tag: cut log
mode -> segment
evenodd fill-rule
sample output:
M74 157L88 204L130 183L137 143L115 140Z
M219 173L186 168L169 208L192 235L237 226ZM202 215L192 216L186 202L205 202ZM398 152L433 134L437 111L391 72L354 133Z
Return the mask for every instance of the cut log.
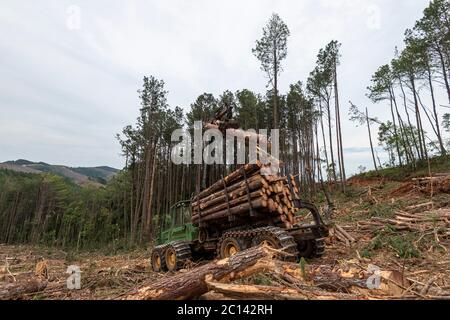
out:
M0 299L4 300L5 299L14 299L19 297L24 294L34 293L41 291L45 289L47 285L47 281L37 278L31 278L30 280L17 282L7 284L3 286L0 286Z
M224 181L227 186L239 179L243 177L243 171L245 171L246 175L249 176L260 169L262 166L261 162L257 161L257 163L252 163L244 165L241 170L237 170L222 179L221 179L206 189L202 191L194 197L194 200L200 199L205 197L219 190L223 189L224 185Z
M412 205L405 208L405 211L407 211L411 213L414 213L423 211L428 210L433 208L434 203L432 202L426 202L428 203L424 203L416 205Z
M226 284L218 282L209 282L208 280L207 284L209 289L222 294L226 296L234 299L249 300L257 299L258 300L304 300L309 298L311 296L300 292L300 291L294 289L282 287L278 287L254 285L244 285Z
M247 195L243 195L228 202L230 203L227 204L226 202L214 207L208 208L208 210L202 210L201 213L202 216L206 216L208 215L228 208L230 204L230 208L237 205L242 203L248 201L248 197ZM264 191L259 190L251 193L250 194L250 199L261 198L267 201L267 197ZM197 219L199 216L197 211L193 216L193 219Z
M260 146L265 146L266 149L269 150L271 146L270 142L268 142L267 137L267 136L262 135L255 132L247 131L245 131L241 129L234 129L232 128L227 130L227 135L229 132L229 134L234 136L240 139L247 141L247 139L255 139ZM219 125L209 123L204 125L205 129L215 129L219 130Z
M277 175L263 176L261 172L263 168L261 163L247 165L240 169L233 172L196 196L191 203L192 222L196 225L201 223L203 227L208 227L208 224L218 224L223 223L227 218L230 222L243 221L252 222L250 209L256 209L260 213L267 214L267 220L270 221L278 216L286 228L291 228L295 223L295 219L292 210L296 206L293 202L293 197L287 183L288 177L280 177ZM233 216L239 216L239 219L229 218ZM244 171L247 179L244 182ZM264 215L260 216L264 219Z
M200 217L199 215L194 216L192 220L194 224L198 223L200 220L204 222L228 217L230 215L238 215L249 212L250 208L257 209L263 207L267 207L267 201L261 197L256 199L255 199L250 203L245 203L232 207L228 211L228 208L208 215L204 217Z
M266 264L263 258L272 257L273 254L268 247L258 246L245 251L240 252L228 258L212 262L183 273L178 273L171 277L167 277L160 280L151 285L145 286L128 295L125 299L130 300L176 300L191 299L206 293L209 289L206 281L229 281L246 277L265 269Z
M351 242L355 242L356 240L347 232L340 226L339 225L335 225L336 230L337 230L347 239Z
M202 209L208 206L213 205L220 202L225 200L225 190L221 190L208 196L192 202L190 207L197 209L199 204L201 209ZM248 178L247 182L249 185L249 189L252 190L259 188L263 185L269 186L268 185L263 176L259 175L254 175ZM246 189L246 181L241 181L227 187L227 192L230 194L239 189Z

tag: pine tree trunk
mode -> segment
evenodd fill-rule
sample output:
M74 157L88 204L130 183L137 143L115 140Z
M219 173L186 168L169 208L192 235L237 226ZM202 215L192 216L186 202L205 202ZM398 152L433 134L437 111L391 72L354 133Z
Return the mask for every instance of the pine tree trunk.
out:
M420 158L424 159L428 159L424 135L420 113L419 107L416 90L415 83L414 75L411 74L410 77L411 84L415 107L416 119L417 126L419 137L419 144L420 150L422 157Z
M399 121L399 125L401 137L401 141L404 149L407 163L413 163L414 165L415 159L412 148L410 143L409 138L405 130L404 123L400 114L397 103L394 90L392 87L392 95L395 109L398 121Z
M441 154L442 156L446 155L446 151L444 145L441 134L439 120L436 104L434 92L434 87L432 81L431 67L427 63L428 81L429 83L432 102L433 108L434 117L436 128L436 132L439 143ZM450 95L449 98L450 100Z
M322 107L320 99L319 100L320 116L320 120L322 136L324 149L324 153L327 166L328 169L329 167L329 163L327 147L323 120L323 114ZM317 151L320 152L320 149ZM327 177L328 179L329 181L329 177ZM317 138L318 140L318 137ZM320 153L319 154L320 156Z
M378 168L376 162L373 145L371 131L369 119L368 113L368 109L366 107L366 121L368 130L370 145L372 157L374 165L375 170L378 171Z
M331 164L331 168L332 172L333 180L335 183L337 181L336 170L334 158L333 145L332 133L331 118L330 104L328 99L327 103L328 119L329 138L330 146Z
M334 84L335 98L336 120L336 125L338 144L338 154L339 160L340 172L342 191L345 191L346 183L346 178L344 158L343 151L343 143L341 126L340 111L339 100L338 87L337 74L337 70L336 57L334 60Z
M274 129L278 129L279 127L279 122L278 101L278 65L276 47L277 49L276 41L274 41L274 99L273 117L274 125L273 123Z
M450 104L450 86L448 78L449 76L447 72L445 60L441 51L437 45L437 51L439 56L442 69L443 75L444 80L447 91L449 102Z
M408 124L412 134L413 142L418 158L421 159L421 156L415 133L414 132L412 123L410 117L407 105L406 96L401 79L399 79L399 83L402 93L403 102L405 111L407 118Z
M154 152L153 157L152 168L150 180L150 184L149 197L147 207L148 208L147 213L147 217L146 232L150 235L152 235L152 230L153 210L153 201L154 191L155 173L157 165L157 154L155 153Z
M399 165L402 166L402 161L401 154L399 146L398 138L399 138L397 131L397 127L394 113L393 106L393 101L392 92L390 92L390 100L391 114L393 122L395 138L396 149L399 161Z

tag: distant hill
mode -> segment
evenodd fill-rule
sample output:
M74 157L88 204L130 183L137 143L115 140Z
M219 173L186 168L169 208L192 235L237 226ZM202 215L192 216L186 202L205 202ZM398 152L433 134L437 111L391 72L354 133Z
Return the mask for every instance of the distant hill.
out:
M7 161L0 164L0 169L7 169L19 172L30 173L51 173L65 177L80 185L103 185L118 173L118 169L105 166L93 167L71 167L60 165L53 165L42 162L34 162L23 159L12 161Z

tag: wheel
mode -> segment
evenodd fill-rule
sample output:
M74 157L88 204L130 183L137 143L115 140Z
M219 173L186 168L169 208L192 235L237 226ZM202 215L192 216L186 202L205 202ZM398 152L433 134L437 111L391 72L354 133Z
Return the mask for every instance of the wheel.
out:
M169 245L165 252L165 261L168 271L175 271L184 267L185 263L192 258L191 248L188 243L181 241L177 241L169 244Z
M254 243L255 246L260 245L267 245L273 248L278 249L279 246L276 239L273 238L269 235L260 235L255 238Z
M276 227L268 227L266 228L262 228L258 233L252 240L252 246L264 244L268 245L276 249L281 250L289 254L287 255L280 254L277 257L282 260L296 262L298 257L297 245L293 237L283 229Z
M176 270L177 262L176 252L174 248L172 247L170 247L166 250L165 255L165 259L167 267L169 271L174 271Z
M324 241L322 238L318 238L320 239L305 240L301 240L297 242L297 247L299 254L300 257L311 258L316 258L321 257L324 253L325 246Z
M166 265L165 260L162 256L162 250L160 249L154 249L151 256L151 262L152 270L156 272L160 272L168 270L167 269Z
M235 238L231 237L227 237L223 239L222 239L219 244L219 255L221 259L226 258L231 256L245 249L245 248L240 241Z
M312 240L302 240L297 243L297 248L299 252L299 256L302 257L308 258L312 257L314 249L314 244Z

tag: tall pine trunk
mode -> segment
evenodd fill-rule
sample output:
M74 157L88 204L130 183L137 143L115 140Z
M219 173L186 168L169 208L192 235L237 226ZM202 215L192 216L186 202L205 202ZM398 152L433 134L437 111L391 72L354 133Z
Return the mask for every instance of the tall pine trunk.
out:
M337 68L336 57L334 60L334 81L335 101L336 123L337 138L339 169L341 180L341 185L342 191L345 191L346 181L345 165L344 160L343 147L343 143L341 125L340 113L339 98L338 88L337 73Z
M413 94L415 107L416 118L417 128L418 126L419 140L419 144L422 155L422 159L428 159L428 155L426 147L425 137L425 133L423 129L421 117L420 112L415 83L415 79L413 74L410 75L411 86Z
M327 102L328 120L329 142L330 144L331 168L331 171L334 183L335 182L337 181L335 162L334 158L333 145L332 132L331 119L331 115L330 104L329 100L325 102ZM330 169L329 167L328 170ZM327 174L328 176L328 171Z
M440 128L439 119L438 115L437 110L434 92L434 86L433 86L431 70L429 63L427 61L427 68L428 80L430 88L430 92L432 101L433 109L435 124L436 132L440 148L441 154L443 157L446 153L446 152L443 141ZM450 95L449 98L450 100Z
M367 106L366 108L366 121L368 130L370 145L371 151L374 167L375 170L378 171L378 168L376 162L375 156L372 139L370 124L369 119Z

